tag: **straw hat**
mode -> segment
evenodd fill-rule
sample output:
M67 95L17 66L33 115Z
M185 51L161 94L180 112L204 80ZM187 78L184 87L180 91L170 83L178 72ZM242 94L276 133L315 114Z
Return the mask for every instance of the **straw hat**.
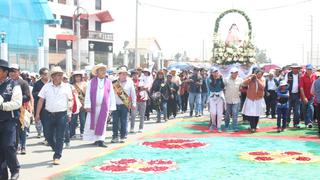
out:
M64 72L61 68L60 66L56 66L52 68L51 71L50 75L53 76L54 74L61 73L63 74Z
M72 74L72 76L78 75L82 75L83 77L84 73L83 71L73 71Z
M292 68L300 68L302 67L297 64L297 63L293 63L289 66Z
M147 72L151 73L151 71L147 68L145 68L141 71L143 72Z
M101 63L96 65L92 68L92 73L95 77L97 74L97 70L99 69L103 69L107 70L107 66Z
M15 70L20 70L20 68L18 64L11 64L10 67L10 69Z
M117 72L118 74L121 73L127 73L128 74L129 73L126 67L125 66L121 66L123 67L118 68Z

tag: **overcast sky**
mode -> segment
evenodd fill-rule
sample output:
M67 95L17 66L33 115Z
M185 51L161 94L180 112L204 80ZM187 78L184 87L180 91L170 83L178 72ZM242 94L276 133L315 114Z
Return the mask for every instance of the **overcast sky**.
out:
M155 37L158 41L166 57L170 59L175 53L186 51L191 58L195 58L202 59L202 42L204 41L205 58L208 59L212 56L212 42L214 26L214 22L221 12L233 8L239 9L245 11L252 21L254 40L255 45L262 49L266 49L268 55L274 63L282 64L286 64L294 62L303 63L307 63L307 59L310 48L310 15L313 15L314 23L314 47L319 46L319 34L320 30L319 25L319 13L317 9L320 7L320 0L255 0L166 0L140 0L139 11L139 37ZM115 21L106 25L115 35L115 51L120 50L125 40L134 40L135 30L135 0L106 0L108 3L108 9L111 13ZM223 41L228 30L232 23L236 23L239 27L241 33L246 33L248 29L246 22L241 15L234 14L226 15L221 22L220 31ZM313 56L319 56L319 52L315 52ZM153 5L160 7L169 8L165 9L154 7Z

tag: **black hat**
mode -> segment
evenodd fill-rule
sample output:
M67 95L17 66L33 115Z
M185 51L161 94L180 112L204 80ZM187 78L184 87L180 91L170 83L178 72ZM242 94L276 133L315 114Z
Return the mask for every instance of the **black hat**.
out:
M2 59L0 59L0 67L6 70L10 70L8 63L9 62Z

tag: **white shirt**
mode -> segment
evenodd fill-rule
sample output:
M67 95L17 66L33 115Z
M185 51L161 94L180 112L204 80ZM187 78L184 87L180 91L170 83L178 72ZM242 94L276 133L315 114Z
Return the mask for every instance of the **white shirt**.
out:
M2 104L2 110L5 111L9 111L18 110L22 105L22 93L20 85L15 85L12 91L12 95L11 100L7 102L3 102L4 100L2 96L0 94L0 101Z
M46 110L50 112L57 112L68 111L68 115L71 115L71 104L73 96L72 95L72 91L69 84L67 84L62 82L59 86L54 85L52 82L48 82L50 83L45 84L41 90L38 96L46 100L45 107Z
M140 82L139 86L143 86L144 87L149 89L147 90L150 90L152 86L153 82L153 78L150 74L150 76L145 76L143 73L140 78L139 77Z
M234 80L231 77L224 80L225 86L225 97L227 104L235 104L240 103L240 87L242 83L242 79L238 77Z
M269 77L268 80L268 89L266 90L276 90L277 88L276 84L275 83L274 78L271 79L271 81Z
M121 85L123 89L131 99L132 103L132 106L136 107L136 94L134 85L133 81L129 78L126 78L128 79L124 82L120 82ZM118 105L123 104L122 100L120 99L116 93L115 92L116 98L116 104Z
M292 74L293 80L292 88L291 93L298 93L299 91L299 75L297 74ZM285 81L288 82L288 72L285 77Z

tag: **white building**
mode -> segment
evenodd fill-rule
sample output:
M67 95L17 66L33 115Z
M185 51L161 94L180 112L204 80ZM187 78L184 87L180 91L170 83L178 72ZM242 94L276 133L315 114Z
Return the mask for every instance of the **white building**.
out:
M90 44L94 44L93 49L95 53L95 59L106 64L108 59L108 53L112 53L113 47L113 33L108 32L109 26L107 23L113 21L111 16L106 7L107 7L106 1L100 0L48 0L48 4L55 18L61 21L61 23L57 25L46 25L44 39L44 47L49 50L48 57L50 65L55 64L60 64L64 69L66 56L65 54L67 47L67 40L73 41L71 45L73 50L72 54L73 60L73 67L76 68L78 60L78 42L80 46L81 67L88 65ZM79 42L77 36L77 19L80 19L80 31L81 37ZM76 7L80 7L78 12Z

